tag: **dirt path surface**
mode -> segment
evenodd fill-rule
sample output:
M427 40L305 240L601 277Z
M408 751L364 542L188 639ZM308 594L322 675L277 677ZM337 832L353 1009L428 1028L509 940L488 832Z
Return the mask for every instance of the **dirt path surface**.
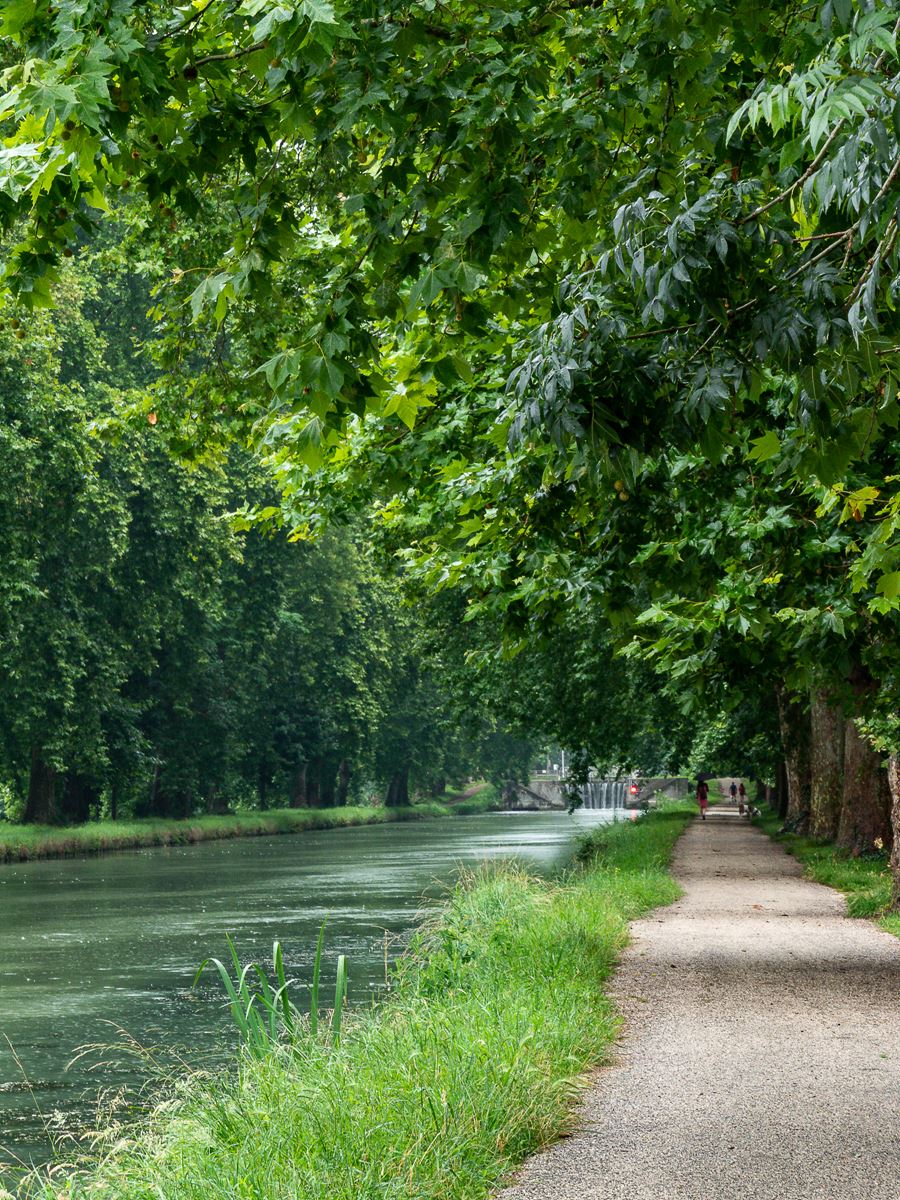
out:
M506 1200L900 1200L900 941L865 922L846 919L841 894L802 878L801 867L766 837L726 809L712 810L706 822L695 821L678 845L673 868L686 893L679 902L633 925L633 941L614 980L613 992L627 1022L615 1065L599 1073L583 1103L574 1135L527 1162L516 1185L500 1193Z

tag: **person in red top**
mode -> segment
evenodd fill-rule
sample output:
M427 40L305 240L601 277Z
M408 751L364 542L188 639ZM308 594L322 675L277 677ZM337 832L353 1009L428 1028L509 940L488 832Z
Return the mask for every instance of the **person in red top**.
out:
M700 810L702 820L706 821L706 814L708 806L708 786L706 782L701 780L698 784L696 795Z

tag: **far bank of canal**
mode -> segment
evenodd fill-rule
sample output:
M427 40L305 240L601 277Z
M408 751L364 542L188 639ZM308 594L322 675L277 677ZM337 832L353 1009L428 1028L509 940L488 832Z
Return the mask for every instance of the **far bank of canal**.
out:
M276 937L285 944L290 975L307 982L318 927L326 916L328 965L342 952L350 963L351 1002L368 1004L384 984L384 934L392 939L391 957L428 907L434 906L460 867L493 858L517 858L536 871L553 872L570 857L578 835L611 818L608 810L565 813L495 813L444 820L312 831L296 836L229 841L73 860L29 862L0 871L0 941L3 1003L0 1012L0 1143L3 1162L44 1161L52 1154L49 1134L92 1127L99 1095L121 1091L132 1104L147 1076L147 1064L126 1052L119 1029L153 1052L161 1065L175 1066L179 1054L194 1066L214 1066L228 1058L234 1047L233 1029L212 976L196 992L190 989L196 967L205 956L226 954L225 933L233 935L243 960L268 960ZM119 1050L90 1053L66 1070L80 1046L120 1042Z

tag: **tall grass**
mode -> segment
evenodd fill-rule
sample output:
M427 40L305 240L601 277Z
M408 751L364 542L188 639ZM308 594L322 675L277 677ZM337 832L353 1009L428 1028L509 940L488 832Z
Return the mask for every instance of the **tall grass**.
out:
M887 912L891 899L891 878L888 854L880 854L855 857L829 843L793 833L781 832L782 820L771 810L767 810L755 821L772 838L782 844L787 851L804 865L806 875L818 882L843 892L846 896L848 916L878 919L881 927L900 937L900 915Z
M353 805L323 809L275 809L259 812L201 816L183 820L157 818L92 822L79 826L61 828L0 822L0 863L87 855L136 848L185 845L210 840L298 833L306 831L479 813L500 807L496 789L486 784L478 793L458 802L421 801L407 807L389 808L373 805Z
M565 1130L586 1069L607 1059L619 1023L603 987L628 937L628 920L679 895L666 867L675 840L693 814L684 804L591 838L581 847L581 863L555 884L535 878L509 864L464 876L439 917L422 929L396 971L390 999L378 1010L346 1014L338 1039L310 1030L259 1056L245 1051L229 1076L195 1077L142 1128L116 1144L104 1160L77 1178L45 1184L35 1177L22 1190L30 1195L156 1200L478 1200L489 1193L512 1166Z

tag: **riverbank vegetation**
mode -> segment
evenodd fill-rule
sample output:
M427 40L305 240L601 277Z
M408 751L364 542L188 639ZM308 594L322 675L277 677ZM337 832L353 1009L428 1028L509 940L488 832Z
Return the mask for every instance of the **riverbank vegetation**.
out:
M887 931L900 937L900 914L890 912L892 905L892 880L888 853L875 847L865 856L853 855L829 842L792 832L784 828L783 821L777 812L767 807L756 821L770 837L782 844L786 851L803 864L807 877L846 894L848 914L853 917L876 919Z
M329 1200L416 1196L418 1200L474 1200L486 1196L512 1166L565 1130L584 1071L608 1058L619 1023L602 987L626 941L629 920L680 894L666 867L675 841L692 815L691 805L676 804L632 822L602 829L584 843L580 866L555 883L539 880L512 866L488 868L462 880L439 917L422 931L394 975L392 995L380 1009L345 1016L340 1043L333 1046L326 1022L315 1039L307 1029L263 1056L245 1054L229 1076L190 1076L141 1130L115 1130L109 1155L96 1168L64 1185L58 1175L46 1188L35 1178L23 1188L23 1195L80 1197L102 1193L129 1200L156 1194L170 1200L211 1200L238 1195Z
M242 837L269 836L380 823L477 814L501 808L501 799L496 788L484 783L457 796L450 794L439 800L423 800L400 806L348 804L340 807L278 809L222 814L202 814L183 820L155 818L89 822L60 829L43 825L0 824L0 863L20 862L38 859L68 857L158 846L175 846Z

